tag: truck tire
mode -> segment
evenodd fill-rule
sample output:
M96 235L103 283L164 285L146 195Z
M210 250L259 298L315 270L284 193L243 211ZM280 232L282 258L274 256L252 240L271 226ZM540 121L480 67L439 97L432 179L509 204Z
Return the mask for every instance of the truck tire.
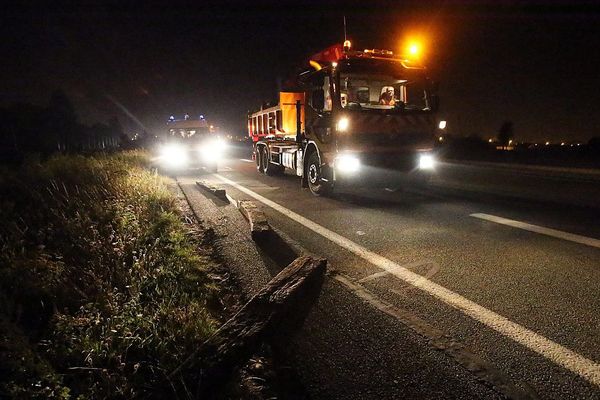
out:
M306 170L308 185L309 188L312 193L317 196L322 196L327 195L331 193L333 189L331 182L326 182L322 180L323 174L323 169L321 165L320 159L316 151L313 151L310 155L308 159Z
M265 174L271 176L280 175L282 174L284 170L281 166L267 161L265 165Z
M284 167L280 165L275 164L271 162L266 149L265 148L264 169L264 173L269 176L273 176L282 174L284 170Z
M260 173L264 173L264 161L266 157L264 156L265 150L264 146L257 146L256 153L256 167L258 172Z

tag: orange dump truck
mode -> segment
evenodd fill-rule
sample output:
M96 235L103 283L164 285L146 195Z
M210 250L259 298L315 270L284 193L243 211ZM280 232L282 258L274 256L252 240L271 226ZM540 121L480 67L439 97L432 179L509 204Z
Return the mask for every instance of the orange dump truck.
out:
M301 178L302 186L307 187L316 195L328 194L336 187L347 185L372 185L392 187L407 183L422 183L427 181L435 169L434 144L440 125L436 118L439 101L435 91L436 84L428 78L425 67L407 57L397 57L391 51L381 50L352 51L347 41L342 45L333 46L311 57L309 61L310 68L298 76L292 90L280 92L278 105L263 108L248 115L248 132L254 143L254 157L259 172L272 175L290 171Z

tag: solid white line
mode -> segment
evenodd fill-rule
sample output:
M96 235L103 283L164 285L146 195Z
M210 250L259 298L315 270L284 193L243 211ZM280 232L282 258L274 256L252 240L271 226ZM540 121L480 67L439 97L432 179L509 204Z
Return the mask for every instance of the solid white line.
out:
M509 219L504 218L488 214L480 213L474 213L469 216L481 219L513 227L537 233L570 241L598 248L600 248L600 240L598 239L588 237L553 229Z
M600 365L589 359L567 348L544 337L529 329L509 320L505 317L485 308L470 300L409 270L390 260L373 252L330 230L220 175L214 174L217 178L268 206L334 243L401 279L462 312L470 317L522 345L591 382L600 387Z
M251 163L254 163L254 161L249 159L240 159L240 161Z

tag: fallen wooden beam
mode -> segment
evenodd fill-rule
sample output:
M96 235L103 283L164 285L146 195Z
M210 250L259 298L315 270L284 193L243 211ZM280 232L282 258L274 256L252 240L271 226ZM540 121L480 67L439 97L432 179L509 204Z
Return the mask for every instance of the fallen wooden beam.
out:
M213 194L216 197L223 201L227 202L229 201L227 197L225 189L215 187L203 181L196 181L197 186L202 189Z
M241 200L238 203L238 207L243 216L249 221L252 239L256 241L266 237L271 232L271 228L265 215L264 212L259 209L253 201Z
M198 396L203 396L217 393L220 387L228 381L234 372L246 362L258 349L263 342L289 340L290 336L300 328L305 318L320 292L326 271L326 259L303 256L296 259L279 273L212 336L179 367L168 376L172 383L179 374L196 370L200 370Z

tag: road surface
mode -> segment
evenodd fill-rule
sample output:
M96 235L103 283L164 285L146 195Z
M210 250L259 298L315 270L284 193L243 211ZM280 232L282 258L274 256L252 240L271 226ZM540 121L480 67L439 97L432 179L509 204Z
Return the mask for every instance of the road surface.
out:
M227 193L236 200L253 200L266 214L271 225L312 254L326 257L335 273L327 281L320 299L293 344L291 353L298 365L300 381L312 399L344 398L361 399L406 398L600 398L600 223L600 212L592 209L474 196L446 195L438 190L390 192L383 190L357 190L340 193L331 198L318 198L300 187L298 178L290 175L273 177L258 174L253 163L246 158L232 158L224 162L217 174L205 174L198 178L227 189ZM192 204L198 196L194 174L178 177ZM263 271L271 276L277 271Z

